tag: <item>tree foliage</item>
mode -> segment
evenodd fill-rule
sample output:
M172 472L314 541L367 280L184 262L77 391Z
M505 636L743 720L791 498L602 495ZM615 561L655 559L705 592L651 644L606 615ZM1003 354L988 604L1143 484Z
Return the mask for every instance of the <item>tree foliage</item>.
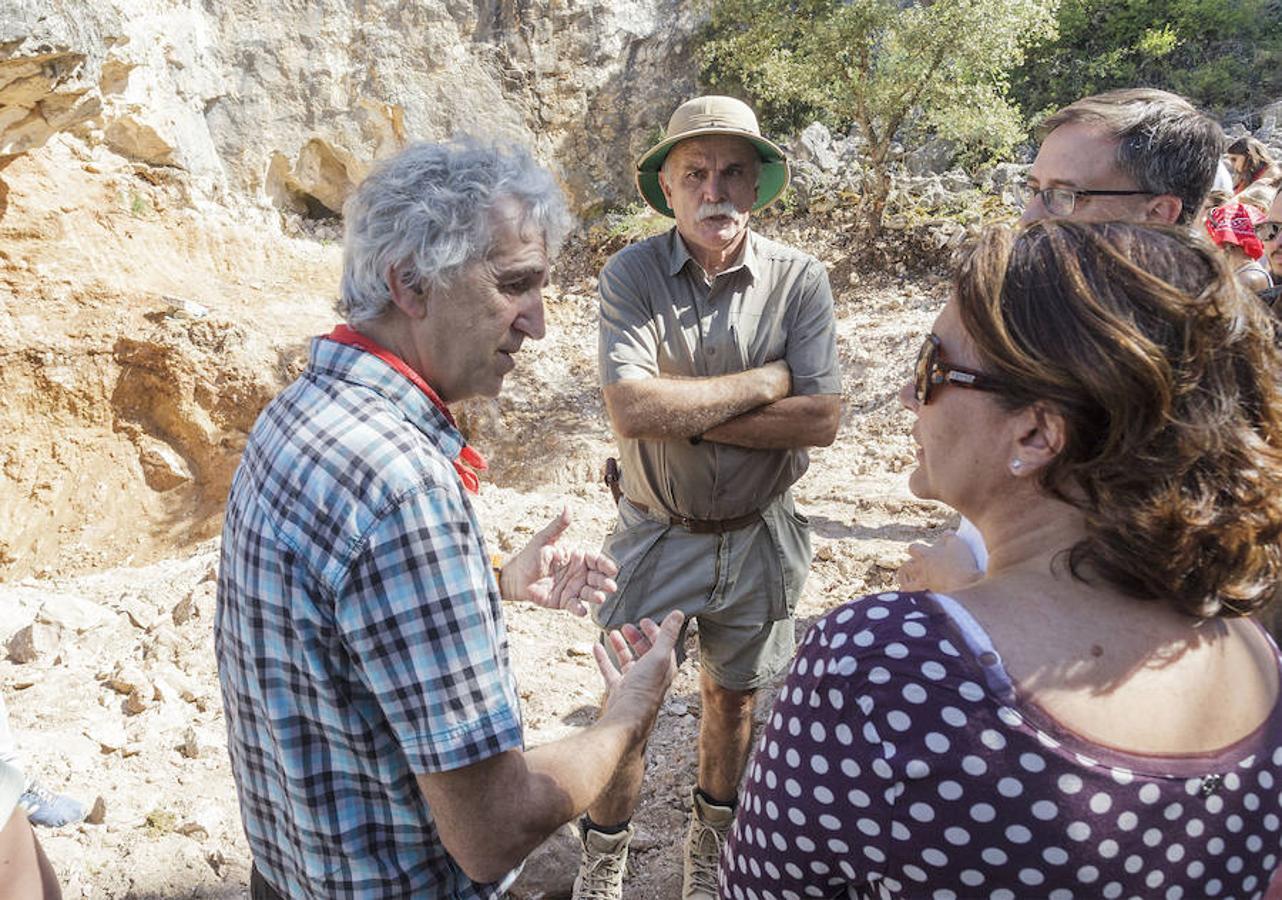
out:
M843 131L854 125L864 142L864 178L860 210L862 226L871 233L878 231L890 183L888 165L892 142L932 133L999 154L1023 137L1021 110L1008 98L1008 72L1022 63L1028 46L1054 36L1058 0L940 0L917 2L890 0L717 0L700 51L701 75L707 85L750 98L770 131L789 131L815 118Z
M1282 0L1062 0L1057 17L1058 37L1029 56L1012 74L1012 97L1019 101L1027 114L1034 116L1060 107L1080 97L1117 87L1146 86L1165 88L1188 96L1199 106L1219 110L1257 107L1282 94Z

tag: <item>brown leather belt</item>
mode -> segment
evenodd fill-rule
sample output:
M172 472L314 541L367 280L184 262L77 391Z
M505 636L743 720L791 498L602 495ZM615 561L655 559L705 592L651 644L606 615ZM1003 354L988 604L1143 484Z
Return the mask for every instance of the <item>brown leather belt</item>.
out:
M692 533L722 533L739 530L755 523L761 521L760 510L735 518L719 520L703 520L677 516L668 517L668 524L684 528ZM630 499L627 501L644 514L652 518L657 518L662 522L662 516L655 514L645 505Z

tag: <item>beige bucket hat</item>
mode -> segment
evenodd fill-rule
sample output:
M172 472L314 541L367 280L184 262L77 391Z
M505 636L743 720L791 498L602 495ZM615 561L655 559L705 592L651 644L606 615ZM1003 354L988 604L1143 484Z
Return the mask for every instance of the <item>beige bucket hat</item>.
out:
M757 198L752 210L761 209L777 198L787 186L790 176L788 164L783 152L777 145L761 136L757 119L751 108L740 100L725 96L712 95L694 98L679 106L668 122L665 138L640 157L637 162L636 182L641 195L650 206L663 215L670 217L674 216L659 183L659 170L672 148L682 140L705 135L727 135L745 138L756 147L763 163L759 177Z

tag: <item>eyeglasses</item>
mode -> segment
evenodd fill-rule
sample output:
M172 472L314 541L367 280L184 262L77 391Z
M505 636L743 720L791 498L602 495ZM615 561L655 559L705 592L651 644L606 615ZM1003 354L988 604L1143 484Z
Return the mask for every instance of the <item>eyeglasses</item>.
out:
M1282 232L1282 222L1272 221L1264 221L1257 223L1254 227L1254 231L1256 236L1261 242L1272 241Z
M1139 190L1078 190L1066 188L1033 189L1030 185L1017 183L1014 187L1015 199L1020 208L1026 208L1035 197L1040 198L1044 207L1054 217L1068 217L1074 213L1079 198L1097 196L1125 196L1148 195L1154 192Z
M914 396L919 404L923 406L929 403L935 387L950 384L960 387L993 392L1002 392L1006 386L1000 379L973 369L943 363L941 340L933 333L927 335L919 352L915 366Z

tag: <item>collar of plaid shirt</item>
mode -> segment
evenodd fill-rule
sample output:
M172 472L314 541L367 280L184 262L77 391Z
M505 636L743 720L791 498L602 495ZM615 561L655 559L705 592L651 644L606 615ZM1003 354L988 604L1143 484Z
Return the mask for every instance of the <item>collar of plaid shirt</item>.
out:
M439 396L423 378L393 352L345 324L339 324L327 335L326 339L371 353L413 383L445 417L451 426L458 427L452 414ZM472 494L478 494L480 485L477 472L486 470L488 466L482 455L464 442L458 455L452 462L465 489Z

